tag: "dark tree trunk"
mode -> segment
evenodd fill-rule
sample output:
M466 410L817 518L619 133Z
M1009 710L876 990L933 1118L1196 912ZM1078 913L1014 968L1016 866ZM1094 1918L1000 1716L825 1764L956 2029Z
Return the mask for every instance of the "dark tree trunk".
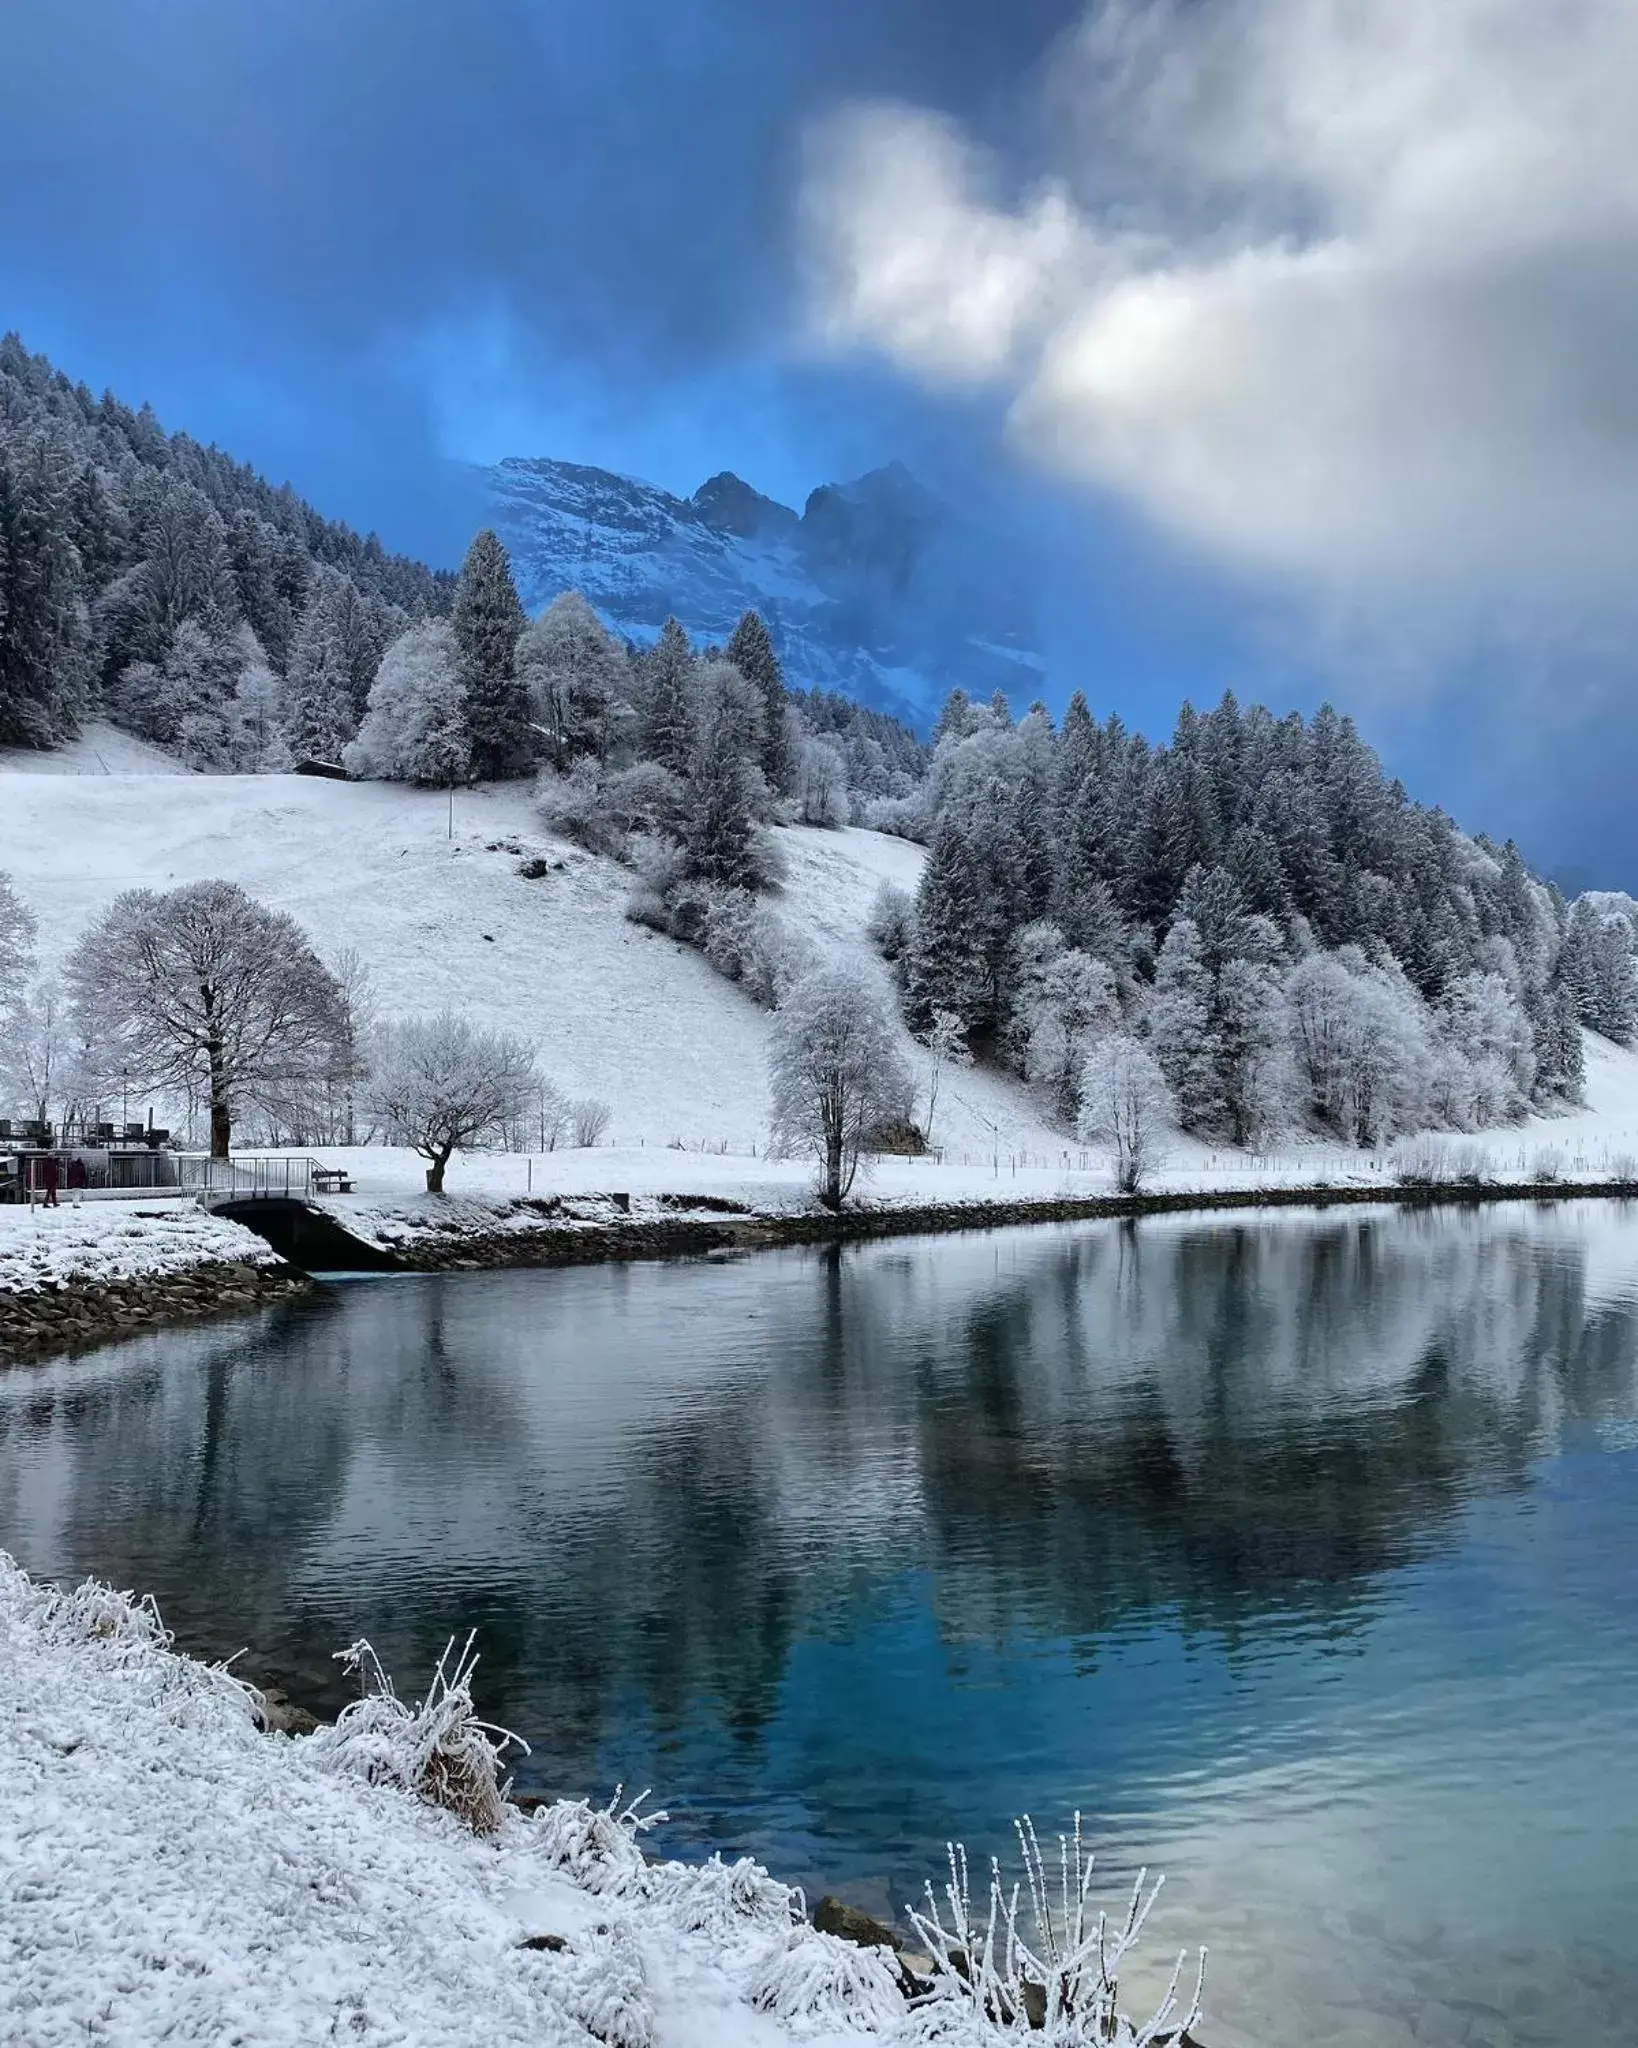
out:
M441 1195L444 1191L444 1175L451 1153L445 1152L433 1158L426 1172L426 1184L428 1193Z

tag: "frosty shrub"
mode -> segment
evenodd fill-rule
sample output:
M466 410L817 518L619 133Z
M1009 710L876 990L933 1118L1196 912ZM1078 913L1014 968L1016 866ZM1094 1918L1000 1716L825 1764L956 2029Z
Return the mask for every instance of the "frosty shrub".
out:
M1159 1160L1161 1142L1172 1115L1171 1095L1157 1061L1131 1036L1114 1035L1099 1042L1086 1057L1081 1082L1080 1136L1113 1145L1117 1185L1122 1192L1134 1193Z
M537 1810L533 1825L534 1842L551 1868L560 1870L582 1890L614 1896L647 1893L651 1870L640 1846L641 1835L670 1818L664 1811L643 1812L646 1791L622 1806L623 1788L618 1786L606 1806L597 1807L586 1801L560 1800Z
M920 795L900 797L891 796L870 798L865 803L858 822L868 829L920 843L927 839L929 828L928 807Z
M827 2032L840 2028L869 2032L885 2031L904 2019L904 2002L896 1972L880 1950L864 1948L808 1927L795 1927L769 1950L752 1975L745 1993L748 2004L781 2020L799 2032Z
M568 1115L574 1143L577 1147L587 1148L594 1147L607 1130L612 1114L610 1104L597 1098L582 1098L568 1104Z
M701 1866L667 1863L650 1871L649 1895L665 1900L676 1923L687 1932L707 1934L725 1943L759 1926L782 1934L806 1919L805 1901L802 1892L777 1880L751 1858L742 1856L730 1865L715 1855Z
M1606 1163L1606 1170L1612 1181L1619 1185L1628 1186L1638 1183L1638 1155L1624 1151L1609 1153Z
M819 1165L819 1200L837 1210L852 1189L865 1137L900 1111L914 1089L899 1054L885 993L871 974L852 964L817 968L793 985L777 1012L770 1049L770 1076L773 1099L772 1132L776 1148L787 1155L811 1151Z
M551 833L623 862L633 859L638 841L679 830L685 803L685 788L678 777L656 762L639 762L614 771L592 758L579 759L566 775L548 771L540 776L536 791L541 821Z
M1089 1902L1095 1860L1084 1844L1077 1812L1072 1836L1059 1838L1057 1883L1052 1885L1029 1817L1015 1823L1024 1865L1024 1884L1004 1888L999 1860L992 1861L987 1911L974 1911L965 1850L952 1844L942 1905L928 1882L925 1913L910 1909L910 1919L934 1963L933 1997L919 2009L929 2035L945 2034L943 2007L961 2007L980 2035L1041 2033L1046 2042L1065 2048L1167 2048L1183 2043L1199 2019L1207 1952L1200 1950L1194 1993L1185 2010L1177 1998L1188 1952L1180 1953L1158 2008L1145 2021L1135 2022L1120 2008L1118 1977L1123 1960L1135 1947L1164 1881L1161 1877L1146 1891L1147 1872L1140 1870L1123 1913L1113 1921Z
M655 2010L638 1943L630 1928L617 1922L596 1929L571 1956L566 1957L554 1968L554 1988L559 1990L565 2006L593 2037L611 2048L651 2048L656 2028Z
M51 1589L44 1596L40 1612L42 1624L59 1640L101 1641L124 1647L143 1646L169 1650L174 1638L163 1622L152 1594L138 1600L131 1591L119 1591L104 1582L89 1578L71 1590Z
M450 1812L480 1835L498 1833L505 1815L500 1758L508 1744L528 1751L522 1740L477 1718L470 1685L477 1659L471 1635L458 1655L452 1637L438 1663L424 1703L408 1704L400 1700L369 1642L361 1640L337 1655L347 1668L358 1673L364 1688L361 1698L349 1704L332 1727L318 1729L307 1741L307 1754L329 1768L407 1791Z
M1529 1177L1533 1182L1543 1185L1557 1184L1565 1176L1562 1155L1555 1149L1547 1148L1537 1152L1532 1160Z
M890 963L896 963L905 957L913 940L915 925L915 907L913 898L903 889L885 879L878 887L866 924L867 935L882 958Z

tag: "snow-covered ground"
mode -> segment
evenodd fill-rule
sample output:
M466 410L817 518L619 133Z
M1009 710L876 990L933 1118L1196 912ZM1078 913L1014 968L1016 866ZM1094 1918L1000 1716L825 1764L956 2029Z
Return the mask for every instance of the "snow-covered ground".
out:
M648 1865L626 1832L578 1803L506 1816L488 1839L381 1777L409 1746L341 1727L302 1738L259 1733L242 1688L169 1650L153 1615L97 1588L55 1598L0 1553L0 2039L22 2048L97 2041L147 2048L162 2041L281 2048L352 2039L426 2048L604 2043L613 2048L772 2048L795 2037L822 2044L875 2039L993 2042L954 1985L936 2013L910 2011L881 1952L856 1949L803 1923L800 1899L752 1864Z
M166 1198L135 1203L105 1202L55 1208L0 1206L0 1293L25 1292L80 1281L117 1282L144 1276L182 1273L206 1264L235 1263L260 1266L278 1263L264 1240L234 1223L204 1214L189 1198Z
M546 835L525 786L456 792L452 811L445 794L296 777L177 777L151 748L100 725L56 756L0 755L1 863L40 918L42 954L58 960L119 890L225 876L298 919L328 958L353 947L368 968L384 1015L407 1015L452 1004L477 1021L521 1032L538 1046L543 1069L566 1095L602 1097L614 1112L605 1143L592 1151L457 1158L448 1177L451 1193L494 1198L557 1192L705 1193L781 1210L808 1200L808 1168L766 1159L768 1017L689 949L624 918L632 878L616 865ZM880 1161L858 1189L863 1200L900 1204L1107 1193L1108 1161L1056 1132L1024 1085L993 1072L945 1072L933 1135L942 1159ZM1508 1180L1527 1180L1551 1157L1564 1178L1601 1178L1638 1159L1638 1055L1589 1037L1586 1107L1571 1116L1444 1141L1450 1157ZM865 832L780 831L789 874L777 907L792 925L831 952L867 950L864 926L882 880L913 890L925 855L909 842ZM1177 1190L1393 1180L1393 1161L1321 1142L1289 1142L1256 1157L1176 1138L1154 1184ZM358 1209L409 1200L425 1183L412 1154L373 1148L344 1155L322 1147L325 1160L352 1168ZM553 864L541 880L524 879L520 861L541 853ZM926 1056L906 1040L906 1052L925 1077Z

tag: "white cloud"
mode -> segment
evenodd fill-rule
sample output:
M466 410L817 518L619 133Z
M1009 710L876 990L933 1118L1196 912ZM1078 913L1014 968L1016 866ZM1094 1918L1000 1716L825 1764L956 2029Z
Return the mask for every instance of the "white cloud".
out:
M897 106L846 109L815 143L805 217L824 341L878 349L927 382L1001 384L1017 441L1041 462L1126 498L1163 526L1228 561L1328 585L1591 599L1632 593L1638 550L1638 4L1610 0L1199 0L1099 11L1058 57L1041 115L1058 179L1015 201L998 197L997 170L938 117Z

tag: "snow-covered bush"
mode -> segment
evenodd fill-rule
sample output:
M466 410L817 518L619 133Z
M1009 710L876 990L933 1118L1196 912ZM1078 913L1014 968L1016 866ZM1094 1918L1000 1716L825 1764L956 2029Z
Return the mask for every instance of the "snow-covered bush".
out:
M710 1935L723 1943L738 1940L749 1929L763 1928L783 1932L806 1919L803 1892L778 1881L751 1858L743 1857L730 1864L717 1855L698 1866L672 1862L650 1869L649 1895L667 1902L673 1918L685 1931Z
M616 1921L595 1928L576 1950L555 1963L553 1977L566 2009L595 2038L611 2048L651 2048L656 2028L655 2008L638 1941L630 1927Z
M1132 1036L1117 1033L1095 1045L1086 1060L1081 1076L1080 1135L1090 1141L1110 1144L1114 1148L1116 1184L1123 1193L1138 1192L1147 1174L1159 1164L1164 1134L1175 1111L1159 1062Z
M439 1661L424 1703L402 1702L369 1643L363 1639L338 1655L348 1668L360 1674L364 1689L361 1698L347 1705L333 1726L320 1728L307 1739L306 1755L323 1766L407 1791L449 1811L480 1835L498 1833L505 1815L500 1755L509 1744L528 1750L520 1739L477 1718L470 1683L477 1661L471 1635L457 1656L453 1637Z
M865 2032L886 2031L904 2017L904 2001L897 1974L879 1950L859 1946L808 1927L794 1927L770 1949L753 1972L744 1993L748 2003L802 2033L850 2029Z
M1200 2018L1207 1951L1201 1948L1193 1995L1185 2007L1178 1999L1187 1953L1181 1951L1163 1996L1149 2019L1137 2023L1120 2006L1119 1971L1137 1943L1164 1881L1146 1890L1147 1872L1140 1869L1123 1914L1113 1921L1089 1902L1095 1859L1084 1846L1079 1813L1071 1837L1060 1837L1056 1887L1052 1885L1029 1817L1015 1823L1024 1865L1024 1885L1004 1888L999 1860L992 1861L987 1911L974 1911L965 1849L951 1844L942 1905L928 1882L925 1911L909 1915L935 1966L933 1998L919 2009L924 2028L931 2037L949 2038L948 2006L956 2006L974 2039L1037 2032L1059 2048L1154 2048L1182 2042Z
M924 844L929 834L929 818L926 803L920 795L875 797L867 798L859 810L857 822L866 829Z

